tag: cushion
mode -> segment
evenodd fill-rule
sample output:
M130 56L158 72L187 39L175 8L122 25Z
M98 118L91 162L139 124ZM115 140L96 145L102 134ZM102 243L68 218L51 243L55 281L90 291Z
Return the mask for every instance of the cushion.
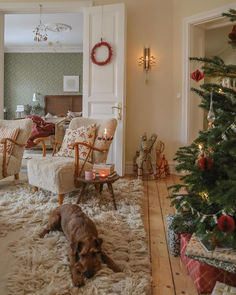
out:
M76 112L68 111L67 113L67 117L65 117L69 120L71 120L76 117L82 117L82 114L84 113L80 112Z
M83 142L92 145L94 144L95 134L96 128L96 124L92 124L87 127L81 127L77 129L71 130L73 129L66 129L66 131L62 144L61 148L57 154L54 156L67 157L74 157L74 150L70 149L69 146L74 143L77 142ZM79 147L79 158L82 160L86 159L87 156L89 151L89 148L81 145ZM90 153L88 160L88 161L92 162L92 153Z
M0 140L2 140L4 138L9 138L13 140L16 140L17 137L19 132L19 128L14 128L0 127ZM7 143L7 154L10 156L12 152L14 145L15 144L9 141ZM3 149L4 145L2 144L0 144L0 153L3 153Z
M20 160L12 155L10 156L7 155L6 162L7 160L7 164L6 171L8 176L14 175L20 172L21 166L21 158ZM3 160L3 156L4 155L0 154L0 179L4 178L3 177L3 172L2 168Z
M103 119L105 120L99 119L94 119L86 118L81 117L81 118L73 118L69 126L70 129L76 129L82 126L88 126L96 123L96 138L94 143L94 147L100 148L103 149L107 149L109 148L112 141L104 141L98 140L98 137L102 137L104 134L105 127L107 130L107 137L114 136L117 124L117 120L113 118L109 119ZM105 163L107 158L108 153L104 152L104 153L96 151L93 151L93 156L92 154L93 162L96 163Z
M52 192L56 194L62 194L70 192L76 190L74 183L74 167L75 169L74 159L69 157L52 157L48 156L48 157L33 158L27 162L28 179L30 184L47 190ZM93 169L93 164L87 162L82 173L84 176L84 170ZM83 161L78 162L80 168L83 162Z

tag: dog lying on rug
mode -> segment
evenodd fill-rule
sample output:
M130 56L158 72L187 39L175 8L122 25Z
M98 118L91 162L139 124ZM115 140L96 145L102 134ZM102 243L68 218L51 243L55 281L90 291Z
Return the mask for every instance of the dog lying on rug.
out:
M115 272L121 272L120 268L102 251L101 246L103 241L98 236L96 227L92 220L82 212L81 208L77 205L69 204L65 204L58 207L50 213L50 215L47 226L40 235L41 239L52 230L62 230L69 242L69 252L68 252L72 277L73 284L79 287L84 285L84 277L91 278L95 273L101 269L101 261L102 261Z

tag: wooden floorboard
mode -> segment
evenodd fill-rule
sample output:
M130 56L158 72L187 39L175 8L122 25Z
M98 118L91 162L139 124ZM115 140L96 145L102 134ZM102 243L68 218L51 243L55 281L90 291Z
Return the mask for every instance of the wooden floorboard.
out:
M190 277L187 273L185 266L180 263L179 257L174 257L170 254L167 239L167 234L166 215L175 213L175 209L170 206L170 199L167 198L168 194L168 186L178 183L180 177L171 175L171 176L164 180L144 180L143 183L144 189L143 210L144 214L143 218L144 224L147 234L147 238L149 245L152 268L152 295L197 295L198 293Z

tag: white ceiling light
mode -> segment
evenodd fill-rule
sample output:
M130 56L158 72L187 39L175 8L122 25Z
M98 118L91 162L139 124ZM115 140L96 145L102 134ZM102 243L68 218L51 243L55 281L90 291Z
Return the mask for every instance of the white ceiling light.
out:
M47 24L45 25L46 29L46 30L54 32L67 32L72 30L72 27L69 25L61 23L53 23L51 24Z

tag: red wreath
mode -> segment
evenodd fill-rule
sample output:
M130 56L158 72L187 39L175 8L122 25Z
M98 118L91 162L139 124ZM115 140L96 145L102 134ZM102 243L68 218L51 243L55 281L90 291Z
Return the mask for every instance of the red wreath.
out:
M98 43L94 45L94 46L91 52L91 59L93 63L99 65L99 66L103 66L109 63L111 59L112 55L112 49L109 43L103 41L101 37L101 42ZM96 49L102 46L103 46L104 46L108 48L108 56L106 60L102 61L97 61L95 57Z

